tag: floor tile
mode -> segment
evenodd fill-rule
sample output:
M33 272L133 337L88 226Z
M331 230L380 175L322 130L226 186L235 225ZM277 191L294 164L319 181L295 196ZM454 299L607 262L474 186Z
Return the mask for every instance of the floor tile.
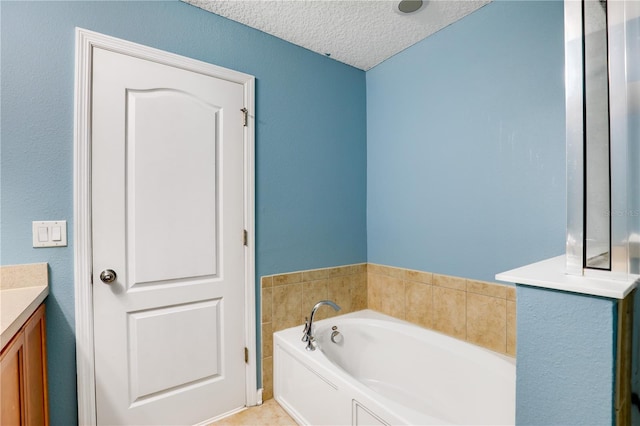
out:
M297 426L296 422L292 419L276 401L275 399L269 399L259 406L251 407L245 410L211 424L210 426Z

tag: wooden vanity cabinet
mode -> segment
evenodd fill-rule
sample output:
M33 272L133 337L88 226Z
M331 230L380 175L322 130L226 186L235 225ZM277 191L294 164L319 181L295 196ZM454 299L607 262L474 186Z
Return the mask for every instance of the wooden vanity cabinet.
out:
M45 309L44 304L42 304L3 350L0 355L0 426L27 425L31 426L48 425L48 406L46 354Z
M0 358L0 425L4 426L15 425L20 425L24 423L25 416L24 395L24 334L18 333L1 353Z

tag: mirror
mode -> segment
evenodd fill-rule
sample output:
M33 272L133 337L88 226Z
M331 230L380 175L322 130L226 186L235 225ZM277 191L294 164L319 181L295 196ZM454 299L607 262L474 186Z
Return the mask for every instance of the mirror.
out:
M587 275L609 279L624 280L640 276L640 192L638 188L640 152L640 69L637 61L627 58L636 58L640 47L640 2L629 2L598 0L564 1L565 16L565 85L566 107L567 185L566 273L573 275Z
M584 184L585 224L584 267L589 268L611 270L611 206L610 163L609 86L607 33L607 0L587 0L583 2L584 62L583 66L584 84L584 115L585 119L584 132L585 180Z

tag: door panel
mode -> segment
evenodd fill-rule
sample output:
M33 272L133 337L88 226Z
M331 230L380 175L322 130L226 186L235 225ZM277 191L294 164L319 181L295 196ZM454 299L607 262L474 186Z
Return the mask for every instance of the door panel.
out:
M219 138L217 125L220 108L203 102L187 93L171 90L133 91L127 92L126 174L128 201L127 206L128 222L131 226L128 235L129 270L131 274L130 285L186 277L216 275L218 243L216 233L218 217L217 210L216 142ZM158 149L158 141L164 139L178 142ZM165 208L170 202L172 209Z
M244 248L241 235L244 227L242 85L196 73L100 49L94 47L92 81L92 176L93 290L97 416L99 424L193 424L245 406L244 329ZM101 271L113 268L118 278L108 285L100 280Z
M200 383L204 380L215 380L221 376L220 335L220 299L129 313L129 345L131 365L130 384L132 391L132 404L150 396L158 396L163 392L174 392L180 388ZM199 324L202 339L193 339L183 331L190 328L194 324ZM160 370L165 369L167 365L173 366L164 374L156 374ZM148 338L155 334L160 334L155 338Z

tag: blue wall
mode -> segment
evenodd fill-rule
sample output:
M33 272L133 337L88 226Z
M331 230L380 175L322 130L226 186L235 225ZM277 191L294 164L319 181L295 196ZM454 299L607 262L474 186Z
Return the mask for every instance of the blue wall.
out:
M517 286L518 339L516 410L516 425L615 425L614 406L615 359L617 316L617 301L608 299L523 286Z
M31 248L31 220L67 219L69 227L69 240L73 241L73 141L74 27L81 27L213 63L256 76L257 275L366 262L365 188L366 180L365 73L299 47L177 1L110 2L19 2L1 1L1 27L1 264L50 262L50 295L47 301L50 400L52 425L68 425L76 423L76 396L73 271L73 247L50 249Z
M47 301L51 418L53 426L73 424L76 420L73 270L73 246L60 249L32 249L30 221L66 218L72 230L72 183L74 27L78 26L256 75L257 276L367 261L492 281L495 273L563 253L565 225L565 173L562 2L494 2L365 73L355 69L177 1L121 2L0 2L0 38L1 140L1 264L49 262L51 294ZM538 299L546 308L543 320L532 314L518 290L519 333L554 331L554 313L566 299L555 293ZM541 394L553 382L526 386L519 375L519 420L533 419L520 402ZM529 372L544 371L545 352L536 345L530 347ZM610 324L587 317L566 334L584 336L593 325L606 329ZM588 357L572 367L588 371L595 367L608 368L609 358ZM591 305L603 309L602 299L587 300L577 308L580 319ZM550 400L565 396L550 391Z
M369 262L492 281L496 273L562 254L565 250L566 211L564 65L564 17L562 1L496 1L388 60L367 72L367 229ZM518 286L517 424L612 424L615 351L615 301Z
M565 143L563 7L562 1L544 2L496 1L395 56L367 72L367 230L369 262L384 264L492 281L497 273L564 253L565 214Z

